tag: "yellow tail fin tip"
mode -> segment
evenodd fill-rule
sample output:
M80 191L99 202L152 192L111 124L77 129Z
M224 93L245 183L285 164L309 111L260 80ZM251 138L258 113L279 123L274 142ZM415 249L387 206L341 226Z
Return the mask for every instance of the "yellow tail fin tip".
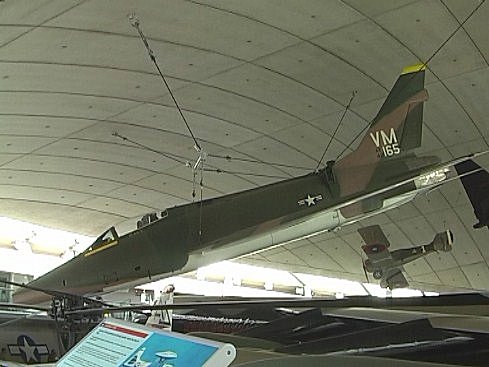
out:
M402 74L407 74L409 73L421 71L426 69L426 65L424 63L420 63L420 64L413 65L405 67L402 72Z

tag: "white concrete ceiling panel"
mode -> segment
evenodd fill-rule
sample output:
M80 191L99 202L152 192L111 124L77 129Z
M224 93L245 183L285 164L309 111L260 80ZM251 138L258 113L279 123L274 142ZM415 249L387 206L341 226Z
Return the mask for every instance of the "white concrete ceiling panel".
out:
M0 187L0 196L4 199L13 199L36 202L61 204L65 205L74 206L78 203L92 197L92 194L86 194L69 190L52 189L50 188L40 187L34 184L30 187L26 186L1 184ZM31 189L35 186L35 190Z
M443 284L455 287L470 288L470 284L467 277L459 267L455 267L449 269L436 271Z
M14 2L6 2L6 4L2 5L2 11L0 14L0 23L27 24L36 24L44 22L50 19L55 15L61 14L79 3L79 1L73 0L41 0L33 2L29 0L17 0Z
M416 198L416 199L413 203L420 213L427 214L450 209L450 207L448 203L443 197L439 190L433 190L426 194L427 195L422 195Z
M15 170L29 170L42 172L59 173L63 173L88 177L104 179L114 182L123 184L133 182L147 176L151 173L145 170L125 165L119 165L96 160L82 159L74 157L54 157L42 155L29 155L16 160L4 165L4 168Z
M472 227L477 221L473 212L472 206L468 205L468 206L456 208L457 215L463 223L466 229L466 231L476 246L469 250L477 253L477 259L479 259L479 253L486 263L489 264L489 248L486 236L488 235L482 231L475 231ZM458 242L458 235L455 239L455 247L459 241ZM460 256L465 256L465 252L464 254Z
M3 153L1 154L0 155L0 166L2 166L7 163L17 159L21 157L23 155L8 153Z
M345 111L344 110L323 116L311 121L317 127L331 136L336 129L337 131L334 137L336 145L340 144L344 147L348 146L352 141L353 137L359 135L365 128L368 124L368 122L351 111L347 111L338 129L338 126ZM328 149L326 159L336 159L336 155ZM323 145L323 149L327 146ZM345 101L346 104L349 101Z
M290 177L285 170L288 166L286 161L271 158L262 162L254 158L237 152L233 150L224 150L215 155L209 155L206 161L206 171L204 174L204 185L218 188L225 184L230 186L225 192L233 192L239 188L242 190L253 188L259 185L278 181ZM301 170L303 174L310 173L310 167L304 168L298 166L294 166L294 170ZM189 177L190 170L181 170L183 173L182 177Z
M361 0L344 0L344 3L348 4L359 12L367 16L372 17L377 16L383 13L389 12L396 9L401 8L411 3L415 3L420 0L391 0L387 2L383 0L371 0L367 1Z
M341 235L338 235L345 243L347 245L361 258L365 255L361 247L364 243L358 231L353 231L350 233L341 233ZM355 263L358 259L359 258L355 257L354 256L353 260Z
M300 119L290 114L263 103L253 98L248 98L244 96L213 87L202 84L192 84L192 86L180 89L176 93L178 100L183 102L184 108L189 110L196 111L242 126L246 126L254 131L270 134L278 130L301 123Z
M173 175L165 174L154 174L156 175L151 175L137 181L137 185L142 187L146 189L154 190L160 192L167 192L172 194L172 195L180 197L182 204L191 201L192 185L192 180L190 175L185 178L178 177Z
M47 117L43 116L32 116L28 115L22 116L4 116L0 115L0 123L2 127L1 132L3 135L22 136L31 136L52 138L55 137L57 138L72 134L74 132L85 128L93 124L94 120L78 119L74 119L62 117L55 117L51 116Z
M381 98L377 97L364 102L360 103L355 99L352 103L351 110L358 116L365 121L365 126L369 124L373 120L380 109L384 101L388 94L388 91L387 90ZM391 80L390 88L394 85L395 81L401 73L401 68L395 74L394 80Z
M186 129L184 124L179 116L178 111L174 105L162 105L159 100L157 103L148 103L140 104L119 114L112 116L110 120L104 122L107 124L113 124L112 131L118 130L120 134L126 133L123 129L124 124L129 126L133 125L141 128L141 132L145 130L153 130L149 133L154 134L156 130L160 130L164 133L177 133L186 136ZM182 112L187 116L187 111ZM120 126L117 126L118 122L120 122ZM130 133L134 133L134 131L129 131Z
M68 155L95 155L93 144L101 144L107 152L115 152L119 150L124 156L137 158L133 165L153 171L160 172L181 164L185 164L185 160L194 158L195 150L192 146L192 140L183 134L160 130L139 125L124 123L101 121L71 136L63 142L61 140L58 144L69 151L71 146L72 152ZM112 163L123 160L126 165L130 163L121 157L117 160L107 160ZM116 133L130 140L127 141L112 135Z
M431 269L427 272L423 274L416 275L412 275L411 271L406 269L412 282L421 283L421 288L424 289L430 289L426 287L426 285L430 285L432 290L440 290L440 284L441 282L438 276ZM420 262L415 262L417 263L413 263L413 265L419 265ZM412 283L411 287L414 288L417 286L413 284Z
M489 137L489 107L488 103L473 103L472 101L489 101L489 91L487 87L489 84L489 69L486 68L482 70L464 74L447 80L447 84L450 89L456 91L456 95L474 121L480 135L487 137Z
M222 0L214 1L204 0L199 2L248 17L295 35L302 38L307 39L315 36L344 26L359 20L361 16L341 1L328 1L327 6L330 11L324 13L324 0L319 0L308 1L307 6L303 3L292 0L283 1L279 0L275 0L264 2L259 0L243 1L236 0L232 1Z
M260 250L259 253L262 257L266 259L269 256L275 255L280 253L285 252L288 250L286 247L280 246L275 246L277 247L272 247L265 249Z
M447 11L458 19L458 20L463 21L470 13L480 2L480 0L468 0L461 2L457 0L443 0L442 3ZM471 20L469 24L471 24L474 20L474 19L479 18L476 14L475 18Z
M452 254L442 253L432 254L426 257L426 261L433 270L433 271L438 272L442 270L450 269L455 267L459 267L458 263Z
M418 62L412 54L378 26L369 20L362 21L339 29L322 36L313 39L313 42L320 45L326 49L330 50L364 72L369 71L369 76L375 81L385 88L390 88L393 83L392 76L400 72L397 65L402 65L409 66ZM367 89L365 97L368 97L369 91ZM353 84L352 88L358 90Z
M115 199L107 197L96 197L98 198L91 199L81 203L78 203L77 206L84 208L91 209L121 216L121 217L130 218L149 212L156 211L159 209L153 206L148 206L131 202L126 198L125 200Z
M12 43L0 48L0 60L18 67L36 65L55 68L56 74L60 76L57 83L61 83L64 70L76 71L74 78L80 79L84 73L92 73L104 76L113 75L115 79L106 81L109 85L102 86L99 79L96 83L84 85L83 88L108 88L112 83L119 87L109 89L113 93L121 94L129 90L134 92L135 98L143 99L145 95L159 95L168 93L165 87L158 79L157 72L149 59L142 43L135 35L127 36L110 33L103 33L80 29L42 27L32 31ZM242 61L208 51L177 44L159 41L151 41L151 46L158 59L160 67L168 78L169 85L176 90L188 80L203 79L233 67L239 65ZM129 31L133 30L128 23ZM114 44L121 45L115 48Z
M97 236L109 227L126 216L106 212L106 211L83 208L45 202L35 202L18 200L2 199L2 215L12 218L23 220L25 217L25 213L29 213L34 223L42 223L46 226L69 231L76 229L76 233L92 236Z
M188 113L187 115L189 124L191 124L193 132L199 139L226 147L232 147L256 139L260 135L247 128L232 124L222 120L200 114Z
M434 52L447 38L459 24L446 11L440 1L432 0L423 1L423 6L419 6L419 3L415 2L375 17L375 21L386 29L410 50L416 50L416 56L422 60L426 60L431 57Z
M10 77L2 82L2 86L5 90L26 91L52 92L93 96L102 96L125 99L136 102L150 101L165 93L165 90L161 88L158 77L150 74L144 74L125 70L67 65L14 63L2 62L2 73Z
M26 32L31 28L20 26L12 27L1 25L0 26L0 46L8 43L11 42Z
M468 141L462 141L455 145L449 148L448 150L452 156L456 157L457 156L463 156L472 153L477 153L484 152L488 150L488 145L489 139L486 137L481 137L476 139ZM489 164L485 164L484 167L488 167Z
M391 210L387 213L386 214L394 223L398 222L419 216L420 214L419 210L412 204L414 203L408 203L396 208Z
M283 251L276 254L270 254L262 253L262 257L263 256L269 261L274 262L278 262L284 264L307 266L307 265L304 260L303 260L296 255L291 252L286 250L287 251Z
M429 276L431 280L430 283L435 283L435 279L439 284L440 280L436 274L430 266L425 259L420 259L404 265L404 268L407 273L413 279L417 279L423 277ZM422 280L417 280L420 281Z
M357 103L384 95L385 89L372 81L372 79L366 76L358 70L337 57L316 46L303 42L257 60L256 63L264 66L269 69L278 71L281 74L288 76L293 80L311 87L316 91L322 94L327 98L334 95L336 101L340 101L345 105L354 90L359 92L355 99ZM332 109L326 112L333 112L339 108Z
M371 217L369 217L362 220L358 222L360 226L367 226L377 224L381 226L391 224L392 222L390 218L384 213ZM347 231L353 226L346 226L348 227L343 227L341 231Z
M480 290L484 290L487 289L487 279L489 279L489 269L486 262L480 262L473 264L462 266L462 270L467 276L470 282L472 288Z
M136 104L130 101L117 99L73 94L46 92L28 92L2 91L0 94L0 102L3 114L25 114L50 116L56 110L56 116L95 118L95 119L104 118L115 114Z
M437 76L443 80L473 71L482 69L488 66L484 58L466 33L462 32L458 32L453 37L440 51L433 59L429 67L435 72Z
M160 156L154 153L148 152L142 149L125 145L112 144L98 141L92 141L76 139L63 139L38 150L37 153L43 155L78 158L90 160L98 160L102 155L105 162L143 169L154 172L157 164L164 169L174 165L173 161ZM159 162L154 163L153 158L158 158Z
M202 181L204 186L203 193L204 198L214 197L218 195L222 195L224 193L239 191L247 189L251 186L255 186L248 181L235 175L227 174L221 174L213 172L204 172ZM193 174L190 168L183 166L179 166L168 172L173 175L187 180L192 183L193 178ZM201 176L200 172L196 177L195 185L196 199L200 198L200 184ZM184 197L190 200L192 199L190 195L193 189L184 196ZM206 167L212 170L211 166Z
M341 106L323 94L290 78L269 70L251 64L247 64L242 66L208 79L205 83L211 85L237 93L269 105L281 111L290 111L293 116L306 121L316 118L319 116L336 111L341 110Z
M130 25L126 15L135 12L140 19L144 19L143 30L147 35L157 35L162 39L173 42L215 51L219 53L248 60L253 59L269 52L274 49L278 49L296 42L295 38L277 30L248 18L194 3L182 1L163 3L157 0L147 0L143 3L137 3L127 0L114 0L110 1L89 1L79 6L75 10L49 22L49 25L82 28L119 33L133 36L136 32ZM112 15L106 18L108 12Z
M282 248L282 247L288 250L292 251L297 248L310 245L312 243L309 237L305 239L302 239L290 242L279 247L277 248Z
M0 60L32 63L83 66L97 68L114 68L144 73L154 73L154 70L139 39L122 35L104 32L98 33L87 29L55 28L45 26L39 27L24 35L14 42L0 48Z
M322 235L311 237L311 241L321 250L327 254L341 264L344 269L348 272L353 273L362 271L361 267L362 261L360 256L346 241L339 237L325 241L321 240Z
M431 240L435 233L430 225L427 225L426 218L423 216L417 216L411 218L400 221L393 221L403 232L406 236L410 243L410 245L417 245L425 243Z
M28 136L14 135L0 135L0 145L5 153L16 154L26 154L34 151L38 149L55 141L55 138L43 137Z
M473 15L473 17L468 20L464 26L465 29L470 35L476 45L480 50L487 63L487 60L489 60L489 35L487 31L487 20L489 11L489 7L487 3L484 3L480 8L478 12ZM465 2L459 2L455 0L450 0L450 3L457 3L456 8L465 7ZM477 0L472 0L473 5L472 3L469 9L473 9L481 2ZM464 20L468 14L466 13L469 7L467 7L464 14L457 17L460 21ZM452 7L449 8L453 9Z
M246 258L241 258L236 262L243 263L264 267L269 267L273 266L274 269L284 270L292 272L326 276L341 278L347 279L356 280L361 276L363 276L362 282L366 280L362 270L362 275L355 273L349 273L345 271L337 272L330 271L326 271L321 268L316 268L309 265L294 264L278 262L273 262L273 263L268 260L261 260L256 258L250 259Z
M158 138L162 141L169 142L174 142L175 146L171 147L165 147L165 150L171 149L171 151L178 154L182 149L192 148L194 144L188 135L188 131L174 107L164 106L153 104L144 104L112 118L112 119L123 121L128 124L136 124L141 126L141 131L129 131L135 129L131 126L117 126L114 121L110 121L112 131L116 131L129 138L146 134L150 140L145 140L144 145L150 146L154 149L159 149L161 144L154 145L150 145L154 140ZM199 112L193 112L187 110L183 112L196 138L202 142L208 152L222 149L222 147L231 147L254 139L258 137L258 133L246 127L224 120L203 114ZM152 131L147 127L153 127ZM154 138L149 138L150 134Z
M269 161L280 162L292 165L303 166L313 166L317 161L317 157L308 155L296 148L266 137L262 137L250 142L237 146L236 149L240 152L264 161ZM284 168L285 171L291 174L304 174L303 170L296 170L292 168ZM283 157L288 157L284 161Z
M442 199L453 208L463 207L469 204L467 195L461 183L457 180L452 180L452 181L440 187L437 191L442 195Z
M139 186L128 185L116 189L107 194L108 196L122 200L126 200L143 205L147 207L163 209L166 208L181 204L182 200L181 198L172 196L159 191L145 189Z
M320 160L324 150L332 138L332 136L323 132L311 129L309 124L301 124L280 131L275 134L275 137L289 145L313 158L316 162L313 161L310 166L312 171L315 167L316 163ZM328 152L333 159L346 147L335 139L329 144ZM325 164L326 160L323 160L323 164Z
M11 185L52 188L61 190L66 189L72 191L94 195L103 195L121 186L121 184L101 179L79 175L76 176L71 174L45 172L41 171L23 170L16 169L12 170L2 168L0 171L0 184Z
M309 265L313 267L332 271L336 271L340 272L344 270L339 263L335 261L328 255L313 244L309 244L292 250L290 251L305 261Z
M459 105L453 101L453 99L444 87L440 83L430 84L428 88L430 96L429 105L425 110L425 115L424 119L425 125L432 129L445 146L455 145L461 141L473 140L481 136L475 127Z
M476 245L473 240L472 233L474 231L467 231L464 223L460 221L457 209L457 215L453 215L447 216L443 213L434 213L426 216L427 219L432 226L438 231L442 228L450 229L454 234L454 244L451 253L456 260L458 264L463 265L479 262L484 260ZM441 257L445 258L444 254L440 253Z

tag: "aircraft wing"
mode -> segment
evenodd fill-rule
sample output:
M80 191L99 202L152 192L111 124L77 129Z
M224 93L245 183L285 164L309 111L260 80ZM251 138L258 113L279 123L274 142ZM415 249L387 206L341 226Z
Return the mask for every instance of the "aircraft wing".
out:
M381 282L381 286L386 286L390 289L401 288L405 288L409 286L408 282L402 272L401 268L391 268L384 276Z
M390 244L382 230L378 224L358 229L358 231L365 243L365 245L361 247L368 257L371 263L375 266L381 263L389 262L393 260L388 248Z
M479 221L476 225L475 223L474 228L478 228L489 225L489 173L472 160L466 160L455 165L455 169L460 177L462 183L474 210L475 215Z

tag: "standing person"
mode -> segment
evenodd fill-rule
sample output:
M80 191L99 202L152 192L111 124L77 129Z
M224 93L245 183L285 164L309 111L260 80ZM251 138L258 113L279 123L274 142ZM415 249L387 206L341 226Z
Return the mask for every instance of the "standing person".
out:
M148 326L156 327L171 330L172 326L172 310L166 309L164 310L153 310L151 314L146 323L147 327ZM173 304L173 299L175 288L173 284L168 284L160 294L159 298L155 301L154 305L169 305Z

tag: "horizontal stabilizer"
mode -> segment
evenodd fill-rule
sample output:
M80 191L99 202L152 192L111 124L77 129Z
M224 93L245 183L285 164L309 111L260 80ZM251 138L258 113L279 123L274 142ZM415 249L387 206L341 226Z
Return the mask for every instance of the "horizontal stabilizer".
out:
M460 177L462 183L474 210L474 213L479 222L472 227L477 228L481 228L485 226L489 226L489 173L472 160L466 160L455 165L455 169Z

